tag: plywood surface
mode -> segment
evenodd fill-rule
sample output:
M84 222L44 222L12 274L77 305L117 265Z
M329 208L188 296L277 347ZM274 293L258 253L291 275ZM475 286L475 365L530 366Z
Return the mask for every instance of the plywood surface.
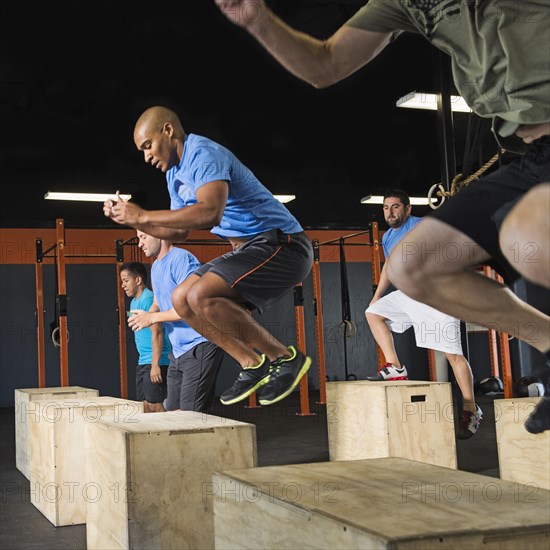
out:
M540 397L500 399L494 401L499 468L500 478L530 485L535 488L540 487L550 490L550 430L539 434L531 434L524 428L524 422L539 401Z
M83 398L87 396L98 396L98 390L77 386L70 386L66 387L28 388L15 389L14 393L15 411L15 430L16 452L16 468L29 479L29 423L30 421L29 416L34 414L34 406L33 402L37 400L52 401L57 401Z
M457 468L453 405L450 384L446 382L406 381L378 382L351 381L347 382L332 382L327 384L327 420L330 461L367 459L389 457L400 457L446 467Z
M383 458L369 460L334 462L281 466L222 472L214 479L220 486L231 481L252 488L283 509L292 508L298 515L317 516L336 521L385 541L474 532L493 533L509 533L529 527L548 531L550 518L550 492L542 489L534 491L530 488L499 479L398 458ZM243 493L240 500L251 502L256 499ZM226 497L231 498L229 485Z
M111 548L160 549L205 549L214 547L214 532L212 475L214 471L235 468L254 468L257 464L255 425L200 413L174 411L164 413L138 414L132 423L117 423L108 418L87 427L92 447L89 464L89 477L101 487L101 491L107 498L88 504L87 539L89 549ZM118 502L114 500L111 488L119 489Z
M96 396L77 399L55 400L39 400L34 402L35 414L30 415L29 476L31 491L31 502L56 526L86 523L86 502L98 498L98 488L87 476L88 442L86 436L86 425L98 423L102 418L111 418L113 422L122 424L131 420L139 413L143 411L143 403L114 397L102 396Z

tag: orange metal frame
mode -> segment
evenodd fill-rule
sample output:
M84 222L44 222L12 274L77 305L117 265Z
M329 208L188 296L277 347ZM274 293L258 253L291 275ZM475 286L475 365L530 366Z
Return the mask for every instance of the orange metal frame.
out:
M428 365L430 381L434 382L437 381L437 377L436 360L435 350L432 349L428 349Z
M296 299L299 292L300 294L303 287L301 282L295 289L295 312L296 322L297 344L298 349L303 353L306 353L305 322L303 303L303 300ZM302 416L311 416L316 413L310 413L309 406L308 378L307 373L301 379L299 388L300 390L300 412L296 414Z
M120 386L121 398L128 399L127 361L126 338L126 312L123 289L120 283L120 275L122 263L118 260L116 265L117 285L118 321L119 351L120 381Z
M64 221L61 219L56 219L56 226L57 280L57 298L60 307L66 300L66 283L65 234ZM67 313L64 309L60 309L59 318L60 356L60 378L61 386L65 387L69 385L68 343L68 324Z
M319 387L320 391L319 404L326 404L326 377L325 354L323 331L324 326L323 322L322 303L321 289L320 268L320 255L319 240L315 238L312 242L314 256L314 260L312 270L314 297L314 308L316 336L316 346L318 365Z
M500 344L502 372L502 378L504 389L504 398L513 398L513 382L511 370L511 364L509 342L509 337L507 333L500 332L499 334ZM495 278L499 283L504 284L503 278L497 273L493 272Z
M381 273L381 241L379 235L379 228L377 222L371 222L370 226L371 232L372 256L372 272L373 294L380 281ZM377 344L377 349L378 365L382 365L386 364L386 359L383 352Z
M60 365L60 383L63 388L69 386L69 345L68 320L66 308L67 299L66 278L66 262L67 258L80 256L73 256L65 254L65 228L63 219L56 219L56 243L48 250L55 249L55 255L57 275L57 297L59 329ZM35 268L36 290L37 338L38 358L38 387L46 387L45 353L44 300L43 295L43 259L46 255L38 254L38 250L42 247L42 240L36 239L37 253ZM128 394L127 383L127 372L126 349L125 343L126 335L125 329L126 323L124 296L119 282L121 261L119 260L116 267L117 286L117 297L119 316L119 348L120 370L120 389L122 398L127 398ZM90 255L90 257L95 256L118 258L114 255Z
M247 408L261 408L261 405L258 405L256 392L253 392L249 397L248 401L248 405L244 406ZM252 315L252 311L248 310L248 314ZM253 346L249 346L249 347L253 349Z
M44 318L43 280L43 273L42 258L38 258L35 267L36 293L37 336L38 352L38 388L45 388L45 341Z

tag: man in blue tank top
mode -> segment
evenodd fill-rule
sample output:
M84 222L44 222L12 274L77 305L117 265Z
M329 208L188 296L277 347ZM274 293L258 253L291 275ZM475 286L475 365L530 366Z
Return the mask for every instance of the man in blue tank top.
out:
M144 412L160 412L164 411L163 403L167 394L167 372L171 347L165 331L165 326L158 325L135 333L135 343L138 354L138 364L136 368L136 399L144 402ZM123 290L131 299L129 309L148 311L154 302L153 292L147 287L148 277L146 268L141 262L126 262L121 266L120 275Z
M181 243L193 229L207 229L232 245L233 250L203 265L172 292L172 304L179 317L238 361L242 369L234 385L221 395L221 403L229 405L242 400L261 387L260 404L267 405L280 401L292 392L311 365L311 359L294 346L286 346L277 340L248 313L253 310L263 311L291 291L309 275L313 260L311 242L296 219L233 153L221 145L207 138L193 134L186 134L176 113L164 107L157 106L146 110L139 118L134 128L134 140L138 150L143 152L145 162L165 173L171 202L171 210L147 211L130 202L108 200L104 205L104 214L115 222L133 227L157 238Z

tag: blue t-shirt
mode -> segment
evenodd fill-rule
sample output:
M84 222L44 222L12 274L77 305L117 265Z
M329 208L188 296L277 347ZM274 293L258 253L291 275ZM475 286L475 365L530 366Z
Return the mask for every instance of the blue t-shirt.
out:
M151 268L151 279L157 302L161 311L172 310L171 293L181 283L201 265L198 259L185 249L174 247L167 255L160 259L156 259ZM207 340L192 328L184 321L164 323L171 344L174 357L178 358L198 344Z
M239 161L228 149L209 139L195 134L188 134L185 139L183 154L180 164L170 169L166 175L171 202L170 208L174 210L197 203L196 192L201 186L212 181L223 180L228 182L228 199L219 225L211 229L212 233L222 238L235 237L248 237L274 229L278 229L287 234L300 233L303 229L296 219L282 203L275 198L272 194L254 175L251 170Z
M385 232L382 238L382 245L385 258L387 259L395 245L415 226L424 218L414 216L410 216L402 226L397 229L390 228L389 230Z
M136 346L139 356L138 365L148 365L152 364L152 333L149 327L134 332ZM130 303L130 310L141 310L148 311L153 303L154 299L153 293L150 289L145 288L137 299L133 298ZM163 347L159 365L169 365L169 359L168 355L172 349L167 334L166 329L163 325Z

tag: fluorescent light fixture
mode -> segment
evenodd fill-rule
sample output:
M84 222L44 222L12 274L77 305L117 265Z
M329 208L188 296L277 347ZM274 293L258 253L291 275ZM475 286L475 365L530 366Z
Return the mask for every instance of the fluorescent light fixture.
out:
M397 107L432 110L437 110L437 95L432 93L418 93L413 91L397 100L396 105ZM450 96L451 110L454 112L460 112L471 113L472 111L461 96Z
M114 193L109 194L103 193L81 193L59 192L54 192L48 191L44 196L45 199L52 200L66 200L77 201L100 202L104 202L107 200L116 200L116 194ZM120 198L125 201L130 200L133 196L130 194L119 194Z
M113 193L109 194L103 193L82 193L60 192L54 192L48 191L44 196L45 199L52 200L68 200L77 201L100 202L104 202L107 200L115 200L117 196ZM296 195L273 195L282 203L286 203L295 199ZM119 196L125 201L130 200L133 196L130 194L120 194Z
M274 197L282 203L287 203L295 199L297 197L294 195L274 195Z
M360 200L361 204L383 204L384 200L384 197L380 195L367 195ZM428 205L429 202L427 197L410 197L410 205ZM432 202L435 203L439 200L437 199L432 199Z

